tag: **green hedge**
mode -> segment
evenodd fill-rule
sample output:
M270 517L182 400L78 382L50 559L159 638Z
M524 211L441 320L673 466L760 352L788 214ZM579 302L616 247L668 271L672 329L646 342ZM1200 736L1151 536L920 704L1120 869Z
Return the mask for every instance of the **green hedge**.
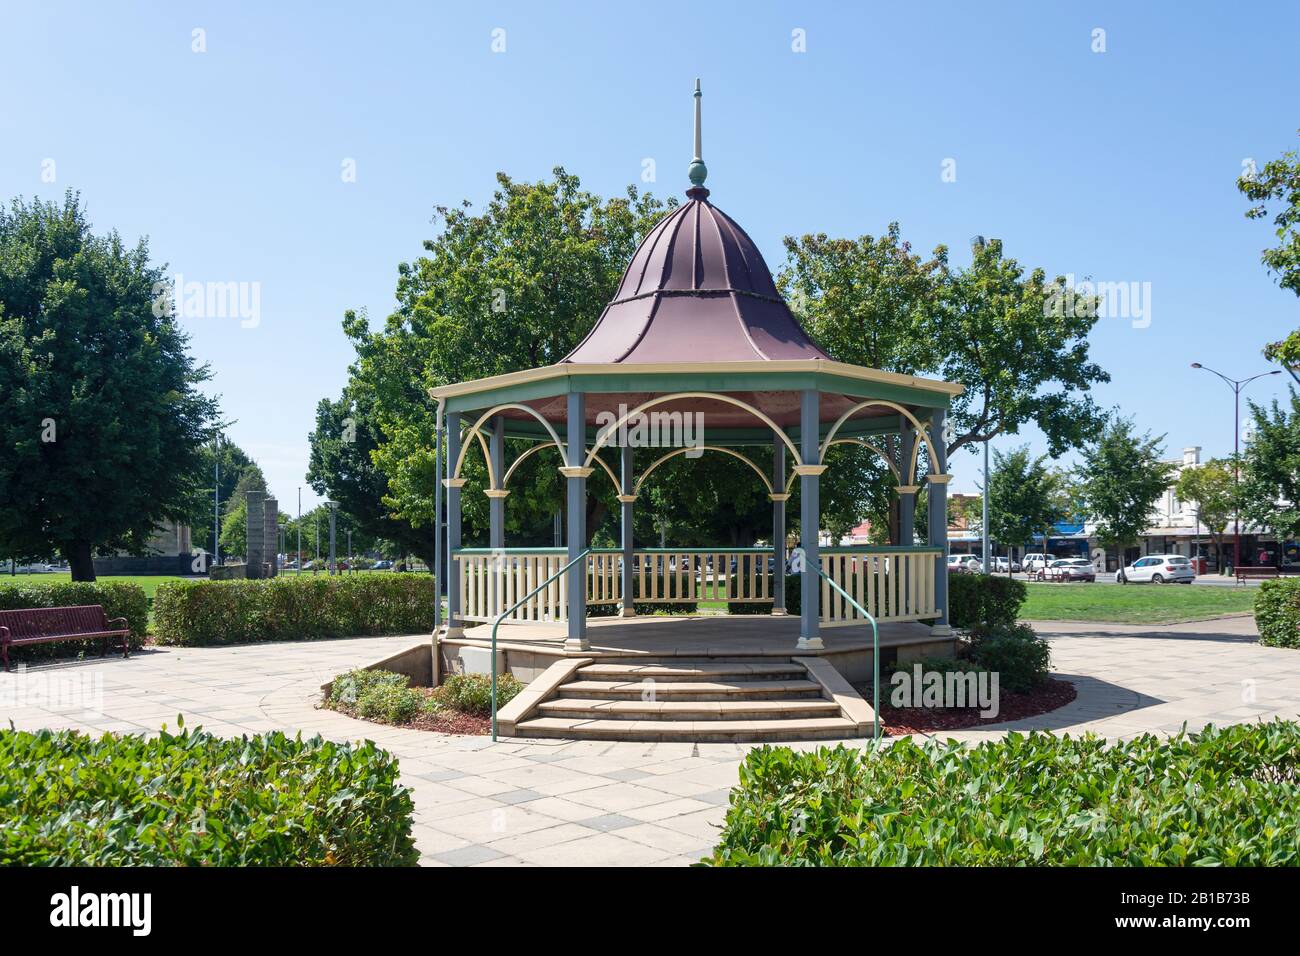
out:
M419 857L411 834L414 806L408 790L398 784L398 764L392 756L369 742L354 745L288 738L280 732L228 740L194 730L154 737L106 735L98 739L67 731L30 733L0 730L0 861L6 865L140 866L153 865L283 866L294 865L415 865Z
M1007 576L961 573L948 573L950 626L966 629L979 625L994 626L1014 624L1027 597L1027 588L1024 582Z
M973 748L930 742L920 747L908 737L884 748L853 749L842 747L799 753L783 747L752 749L744 762L718 844L706 863L717 865L946 865L969 866L1060 865L1216 865L1259 866L1300 865L1300 724L1278 721L1267 724L1245 724L1164 740L1148 735L1114 747L1095 737L1075 739L1043 733L1017 734Z
M0 583L0 610L91 605L103 605L109 619L126 617L131 633L129 642L132 649L139 649L148 631L149 619L149 600L144 590L137 584L126 582L85 582L51 581L47 583ZM30 661L81 655L99 655L102 649L100 642L87 640L35 645L9 649L12 662Z
M1255 601L1255 621L1260 634L1260 642L1264 645L1287 648L1300 648L1300 579L1287 579L1269 580L1261 582Z
M311 576L283 575L266 581L179 581L160 584L155 596L154 625L158 644L200 646L255 642L429 632L433 624L436 595L432 577L425 575L368 574L351 576Z

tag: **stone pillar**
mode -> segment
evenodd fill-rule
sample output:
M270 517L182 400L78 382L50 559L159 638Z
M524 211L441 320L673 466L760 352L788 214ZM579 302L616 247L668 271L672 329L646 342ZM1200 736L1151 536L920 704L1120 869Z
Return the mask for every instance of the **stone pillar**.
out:
M560 470L566 479L567 491L566 514L567 540L567 561L575 561L586 547L585 511L586 507L586 478L593 470L583 465L586 453L585 393L571 392L567 397L566 466ZM568 652L590 650L586 632L585 598L587 590L586 561L580 561L569 569L567 576L568 629L565 648Z
M273 578L278 575L278 546L279 542L278 507L278 501L273 497L267 497L264 502L263 549L268 576Z
M825 647L819 635L819 604L820 582L818 571L820 566L819 547L819 476L825 467L819 464L820 438L819 393L814 389L806 389L801 393L800 444L800 456L804 463L796 467L800 480L801 497L800 536L805 562L801 580L801 625L797 648L801 650L818 650Z
M900 516L899 521L899 545L910 546L915 545L915 519L917 486L913 482L910 465L916 440L915 428L905 418L900 430L899 455L899 481L898 488Z
M620 519L622 562L620 575L622 600L621 617L635 617L634 587L634 514L633 510L636 496L633 492L635 486L633 446L624 444L620 451L620 493L618 497L621 507Z
M246 578L256 580L262 577L264 553L265 492L257 490L248 490L246 494Z
M947 474L947 456L942 437L946 418L946 411L941 409L933 413L930 429L930 439L927 444L930 455L930 474L928 478L928 544L941 550L936 559L935 590L936 605L941 612L930 632L936 636L948 636L951 632L948 616L948 575L946 559L948 555L947 522L947 483L951 476Z
M489 546L494 549L504 549L504 512L506 492L502 489L493 490L489 488L490 525ZM493 418L489 447L491 460L489 469L498 484L502 481L504 474L504 418L499 415Z
M443 480L447 490L447 538L446 571L448 586L448 607L445 637L457 637L463 634L460 579L461 567L453 557L462 545L461 489L465 479L453 477L461 447L461 415L450 411L447 416L447 478Z
M774 435L773 444L772 484L776 491L769 496L773 505L773 542L774 562L773 585L773 616L786 616L785 583L786 539L786 506L789 496L785 491L785 443L779 435Z

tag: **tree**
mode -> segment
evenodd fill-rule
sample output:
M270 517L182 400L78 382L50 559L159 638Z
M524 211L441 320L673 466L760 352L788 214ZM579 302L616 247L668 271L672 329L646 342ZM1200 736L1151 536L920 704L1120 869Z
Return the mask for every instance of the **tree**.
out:
M1048 282L1041 268L1028 273L1013 259L1003 258L1001 241L976 242L970 267L952 270L944 245L923 261L900 236L897 223L891 223L885 236L830 240L824 235L785 239L788 259L778 278L813 339L836 359L894 372L933 374L967 386L949 411L955 434L948 453L1019 429L1032 421L1043 431L1054 456L1097 435L1102 418L1087 391L1110 377L1089 358L1088 335L1097 320L1097 299L1067 290L1064 277Z
M1162 438L1152 438L1149 432L1137 437L1131 419L1114 416L1109 418L1100 436L1083 450L1084 462L1079 490L1081 500L1094 521L1098 540L1105 547L1122 555L1123 550L1132 545L1149 526L1155 512L1155 504L1169 486L1173 475L1173 465L1160 460Z
M1261 260L1268 271L1276 275L1280 286L1300 296L1300 153L1292 150L1266 163L1262 170L1248 169L1237 181L1238 190L1254 204L1245 213L1250 220L1268 217L1270 202L1278 203L1272 222L1275 228L1276 246L1262 249ZM1263 350L1266 357L1283 365L1296 380L1300 383L1300 328L1282 341L1272 343Z
M228 513L236 493L236 488L249 471L261 476L260 468L238 445L224 437L219 443L209 442L201 446L197 471L193 478L195 489L194 499L188 507L184 523L191 527L193 545L213 554L213 490L214 465L219 463L219 496L221 515Z
M323 398L317 405L315 430L309 436L311 449L307 480L318 495L340 502L339 520L354 531L354 548L358 548L362 536L368 543L385 539L401 554L416 554L431 570L433 566L434 537L432 528L416 528L408 521L394 518L384 500L388 492L388 479L376 466L372 456L378 450L382 436L374 421L369 391L345 389L338 402Z
M1191 505L1198 521L1205 526L1210 534L1215 547L1216 565L1223 568L1223 536L1229 522L1233 518L1237 504L1236 485L1232 463L1216 459L1212 459L1198 466L1185 468L1179 477L1174 491L1179 499Z
M151 265L146 240L129 249L116 232L95 237L77 196L69 191L62 203L14 200L8 211L0 211L0 449L0 553L35 557L60 551L71 563L73 581L94 581L93 552L124 549L139 554L161 520L185 521L194 502L202 445L211 438L218 406L196 388L210 377L206 366L196 365L186 348L187 339L169 308L164 268Z
M1051 526L1066 516L1062 513L1059 475L1048 469L1046 456L1032 457L1027 446L1020 446L1007 453L992 450L993 465L989 479L989 529L991 538L1009 545L1021 543L1028 552L1035 534L1046 534Z
M1293 387L1290 391L1290 411L1284 410L1275 398L1268 408L1249 402L1254 430L1243 457L1242 512L1245 520L1272 530L1280 542L1300 537L1300 394Z

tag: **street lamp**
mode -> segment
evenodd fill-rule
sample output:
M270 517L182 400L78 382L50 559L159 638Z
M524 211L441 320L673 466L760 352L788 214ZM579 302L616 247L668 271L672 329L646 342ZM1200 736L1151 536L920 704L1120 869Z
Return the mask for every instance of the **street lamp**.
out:
M1235 380L1198 362L1192 362L1191 367L1195 369L1202 369L1214 374L1230 386L1234 394L1234 568L1241 565L1240 518L1240 495L1239 491L1240 475L1239 452L1240 430L1240 420L1239 409L1241 392L1246 385L1260 378L1280 374L1282 370L1273 370L1255 375L1243 380Z
M337 573L336 568L336 518L339 502L328 499L325 503L329 510L329 556L328 573L332 575Z

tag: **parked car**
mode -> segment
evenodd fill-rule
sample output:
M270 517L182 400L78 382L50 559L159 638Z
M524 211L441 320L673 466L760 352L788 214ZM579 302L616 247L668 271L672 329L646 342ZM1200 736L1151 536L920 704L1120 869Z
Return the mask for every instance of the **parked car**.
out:
M950 572L967 573L982 573L982 565L981 561L973 555L949 555L947 561L947 567Z
M1148 555L1117 571L1116 576L1117 583L1146 582L1158 584L1168 582L1191 584L1195 577L1195 572L1188 557L1180 555Z
M1016 560L1011 560L1008 564L1008 558L1004 556L993 557L994 569L995 573L1012 573L1021 571L1021 563Z
M1025 555L1023 562L1023 570L1028 574L1033 575L1041 568L1057 559L1055 555L1050 553L1030 553Z
M1091 561L1085 558L1072 558L1070 559L1059 559L1038 570L1037 575L1038 580L1043 581L1067 582L1076 581L1096 582L1095 568Z
M389 560L378 560L373 566L373 570L391 570L394 564Z

